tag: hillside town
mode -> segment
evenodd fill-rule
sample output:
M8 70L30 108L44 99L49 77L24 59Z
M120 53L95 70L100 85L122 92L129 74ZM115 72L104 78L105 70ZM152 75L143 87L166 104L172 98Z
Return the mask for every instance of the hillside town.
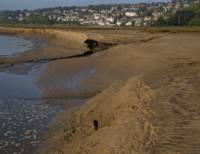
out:
M43 17L42 21L47 18L49 23L60 23L68 25L86 25L109 26L148 26L155 22L159 17L167 18L169 14L174 14L182 8L186 8L194 4L199 4L200 0L172 0L174 1L166 2L143 3L131 4L121 4L99 5L95 5L80 7L60 7L43 9L33 10L4 11L0 12L0 23L12 21L24 23L28 19L32 17ZM33 24L35 22L30 20Z

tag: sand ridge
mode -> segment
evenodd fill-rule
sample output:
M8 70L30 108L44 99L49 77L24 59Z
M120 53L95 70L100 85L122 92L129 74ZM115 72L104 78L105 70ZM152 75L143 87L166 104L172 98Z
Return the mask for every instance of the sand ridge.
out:
M96 67L96 74L83 80L77 88L77 93L81 94L80 87L87 87L86 90L99 91L96 96L88 100L86 104L73 112L71 118L62 118L63 126L55 131L51 132L46 138L46 147L40 153L59 153L76 154L80 153L95 154L119 154L123 153L132 154L175 154L179 153L184 154L198 154L200 150L199 145L200 124L199 119L200 115L199 110L199 101L200 97L199 88L200 78L199 74L200 62L199 43L200 37L198 33L157 34L152 38L150 34L144 34L137 33L131 36L136 39L139 34L139 41L133 41L128 39L127 43L121 44L107 50L83 59L79 59L68 61L63 60L51 63L49 65L57 64L57 66L76 66L75 69L80 69L79 66L87 65ZM45 78L45 74L54 73L47 67L41 75ZM97 37L102 40L109 37L102 38L98 33ZM65 70L70 74L70 68ZM91 32L92 36L96 32ZM37 79L43 81L42 79Z
M56 122L49 126L49 131L45 136L43 147L39 149L39 153L52 154L62 153L71 154L141 154L199 154L200 115L200 105L199 107L200 95L199 91L200 83L200 43L199 45L200 37L199 33L150 33L131 30L75 30L69 33L69 38L64 39L67 35L67 31L54 30L60 37L56 49L68 42L77 49L82 49L85 47L83 41L87 38L93 39L102 42L107 42L117 44L110 48L87 57L81 58L57 60L48 63L40 73L35 82L42 91L45 98L55 93L55 97L66 96L95 96L90 99L82 106L73 110L70 117L69 112L65 112L57 118ZM90 75L84 75L74 89L73 93L57 85L58 81L65 81L66 76L72 77L83 69ZM48 57L48 54L44 54L43 57ZM66 54L72 54L71 50ZM56 54L61 54L58 52L52 52Z

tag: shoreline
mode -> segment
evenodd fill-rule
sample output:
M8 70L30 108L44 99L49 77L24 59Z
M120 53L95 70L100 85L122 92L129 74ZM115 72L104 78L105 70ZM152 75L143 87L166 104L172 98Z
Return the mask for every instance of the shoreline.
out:
M47 41L47 46L40 46L35 49L28 52L20 53L21 54L16 54L14 58L6 58L0 59L1 64L11 63L26 62L36 61L42 59L54 58L59 57L70 55L74 52L75 53L79 53L80 51L81 50L86 49L83 44L84 38L83 39L84 36L80 34L80 39L82 39L82 41L77 40L74 40L74 38L70 38L65 36L67 34L63 34L59 31L53 31L46 29L35 29L23 28L25 29L17 28L0 28L0 34L9 35L16 35L25 37L30 38L38 37L43 39ZM67 38L69 41L67 45L62 42L55 42L58 40L65 41ZM79 34L73 33L69 34L73 37L74 37ZM58 51L53 51L55 50L60 50Z
M181 152L186 151L189 153L198 149L192 141L193 140L187 138L188 132L181 128L186 125L175 125L173 121L183 122L182 114L196 115L200 115L197 111L182 110L183 106L188 103L184 101L184 105L177 109L177 103L181 103L182 99L177 96L179 93L188 99L193 103L192 108L197 104L199 96L193 102L190 98L199 93L195 86L200 81L195 77L198 73L199 62L200 56L198 50L200 47L197 40L200 39L199 35L193 33L187 34L183 33L177 34L162 34L154 36L145 35L138 33L131 35L138 40L134 40L130 36L130 40L120 34L122 40L117 40L120 44L105 51L96 54L86 59L53 62L49 67L50 69L55 63L59 66L78 66L87 65L95 66L96 70L96 75L83 81L79 87L89 87L84 90L88 90L100 89L99 93L90 99L81 107L73 111L71 118L66 118L67 113L63 113L56 123L50 126L50 132L46 134L44 145L39 151L43 154L59 152L69 154L85 153L92 154L128 153L128 152L141 154L146 153L151 154L151 150L159 152L159 148L170 153L174 153L177 149ZM101 34L106 35L106 38L102 38L92 31L96 38L106 39L110 42L116 42L115 37L110 38L110 36L117 36L112 31L106 34L102 32ZM177 135L186 139L179 146L174 146L181 142L174 137L178 134L173 132L174 127L181 135ZM197 127L189 124L188 127L190 131ZM164 130L169 118L172 122L166 126L170 129ZM165 141L172 148L165 148ZM61 127L56 127L57 122L62 123ZM50 70L45 70L50 74L55 73ZM195 83L187 84L188 81L190 83L195 78ZM182 42L185 46L177 47ZM171 100L176 97L176 101L167 102ZM190 134L191 138L195 138L195 135ZM70 67L65 70L70 72ZM194 88L191 92L190 85ZM187 77L192 75L191 80ZM121 42L126 40L128 43ZM183 87L186 91L181 90ZM174 109L178 111L173 112ZM184 135L180 132L184 132Z
M45 135L43 144L38 153L47 154L63 153L70 154L84 153L93 154L129 153L146 154L156 153L160 154L164 151L171 154L175 154L177 151L181 153L191 153L200 150L197 146L200 132L199 128L200 124L197 119L200 118L199 93L200 43L199 45L200 37L199 33L151 33L129 30L125 31L121 30L110 30L105 32L104 30L80 30L70 32L66 30L52 30L61 37L58 37L49 44L52 49L60 49L53 52L56 57L61 50L66 48L65 44L69 45L73 49L87 49L83 41L90 39L100 42L104 42L116 45L86 57L57 60L49 62L36 78L35 83L41 88L43 96L59 96L57 97L82 95L85 93L98 92L80 107L73 110L70 117L67 110L56 119L49 127L49 131ZM65 81L68 76L71 83L78 81L78 84L74 84L74 90L69 90L64 87L57 87L59 81ZM70 51L65 54L70 54L75 52ZM33 54L26 57L32 58ZM84 67L87 71L81 71ZM53 53L49 52L45 56ZM78 52L75 54L80 54L83 52ZM191 133L195 130L196 133ZM59 48L61 44L62 49Z

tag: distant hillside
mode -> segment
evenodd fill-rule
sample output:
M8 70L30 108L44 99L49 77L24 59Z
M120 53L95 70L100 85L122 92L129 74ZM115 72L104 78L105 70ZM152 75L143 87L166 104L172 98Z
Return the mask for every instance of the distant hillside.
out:
M171 14L167 17L160 17L157 21L155 25L160 26L200 26L200 4L196 5L193 5L187 8L182 9L178 11L174 14Z
M3 25L7 24L12 25L29 25L33 26L42 25L81 26L104 26L115 27L113 26L122 27L132 27L155 26L189 26L187 25L196 26L200 26L200 0L174 0L170 2L156 2L150 3L148 0L148 3L116 4L108 4L96 5L82 6L62 7L46 8L34 10L27 10L5 11L0 11L0 24Z

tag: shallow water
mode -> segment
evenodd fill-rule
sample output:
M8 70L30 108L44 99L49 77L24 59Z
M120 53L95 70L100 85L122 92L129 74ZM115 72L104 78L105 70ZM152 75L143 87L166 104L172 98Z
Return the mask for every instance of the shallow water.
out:
M68 73L56 72L48 72L44 74L43 74L42 78L40 78L36 80L36 84L40 87L42 96L47 97L51 96L55 97L59 97L63 96L63 97L71 95L76 95L82 93L87 92L88 88L89 87L82 87L81 84L85 79L89 78L94 75L95 75L96 71L96 68L92 66L91 67L87 67L82 70L79 70L69 74ZM44 70L47 69L48 65L45 68L44 66ZM59 68L60 65L56 66Z
M67 97L63 97L59 98L58 95L51 95L51 97L45 97L44 93L44 89L52 90L53 93L63 93L75 92L78 88L79 83L84 79L89 77L96 72L95 68L86 68L71 75L67 74L61 77L58 75L50 76L52 75L47 74L48 78L51 82L46 85L45 87L41 87L42 84L36 84L36 80L40 73L46 68L48 64L40 63L35 64L33 63L27 63L25 64L15 64L15 65L0 71L0 154L30 154L34 153L41 141L42 136L47 129L48 125L58 113L63 111L65 107L70 107L82 104L88 98L80 97L72 97L74 98ZM21 38L12 38L4 36L0 36L0 56L10 55L28 50L32 48L32 44L28 41Z
M23 38L16 37L4 36L0 35L0 56L6 56L11 55L17 53L26 51L32 48L33 48L34 44L29 40L27 40Z
M44 100L40 96L40 91L34 84L34 78L37 74L42 68L41 64L39 68L38 65L30 70L27 74L14 74L14 72L0 72L0 124L1 122L0 129L0 153L8 154L13 153L18 153L16 154L22 153L26 154L27 153L32 153L39 144L41 140L42 133L47 129L48 124L57 113L63 111L63 106L59 105L53 105L45 104Z
M33 80L33 76L31 75L20 75L12 74L1 72L0 73L0 99L5 99L9 98L10 99L31 99L38 98L40 93L39 94L38 88L34 86L32 82Z
M75 91L79 89L77 89L78 87L80 82L85 79L88 78L96 73L96 68L94 67L90 67L75 73L70 75L65 79L64 84L65 82L64 89L67 91Z
M16 154L22 153L26 154L28 153L32 153L39 144L41 140L42 132L43 134L46 129L48 124L51 120L57 113L61 111L61 107L44 104L42 101L34 100L22 100L12 99L9 99L5 100L0 100L0 124L1 122L0 129L0 153L5 154L18 153Z
M23 72L23 71L16 72L11 69L6 72L0 72L0 137L0 153L7 154L13 153L20 154L29 154L34 153L34 151L41 142L41 138L43 133L47 130L47 126L58 113L63 111L65 106L69 107L83 103L88 98L79 97L73 98L67 97L69 98L44 98L40 88L33 83L36 77L45 66L47 64L36 64L28 71ZM65 85L63 90L70 91L74 91L81 80L90 76L95 72L95 68L86 69L69 76L66 76L65 80L55 81L55 82L59 83L56 87L61 85ZM28 64L20 64L17 68L21 65L23 69L26 65L29 69L30 65ZM53 88L56 85L52 84Z

